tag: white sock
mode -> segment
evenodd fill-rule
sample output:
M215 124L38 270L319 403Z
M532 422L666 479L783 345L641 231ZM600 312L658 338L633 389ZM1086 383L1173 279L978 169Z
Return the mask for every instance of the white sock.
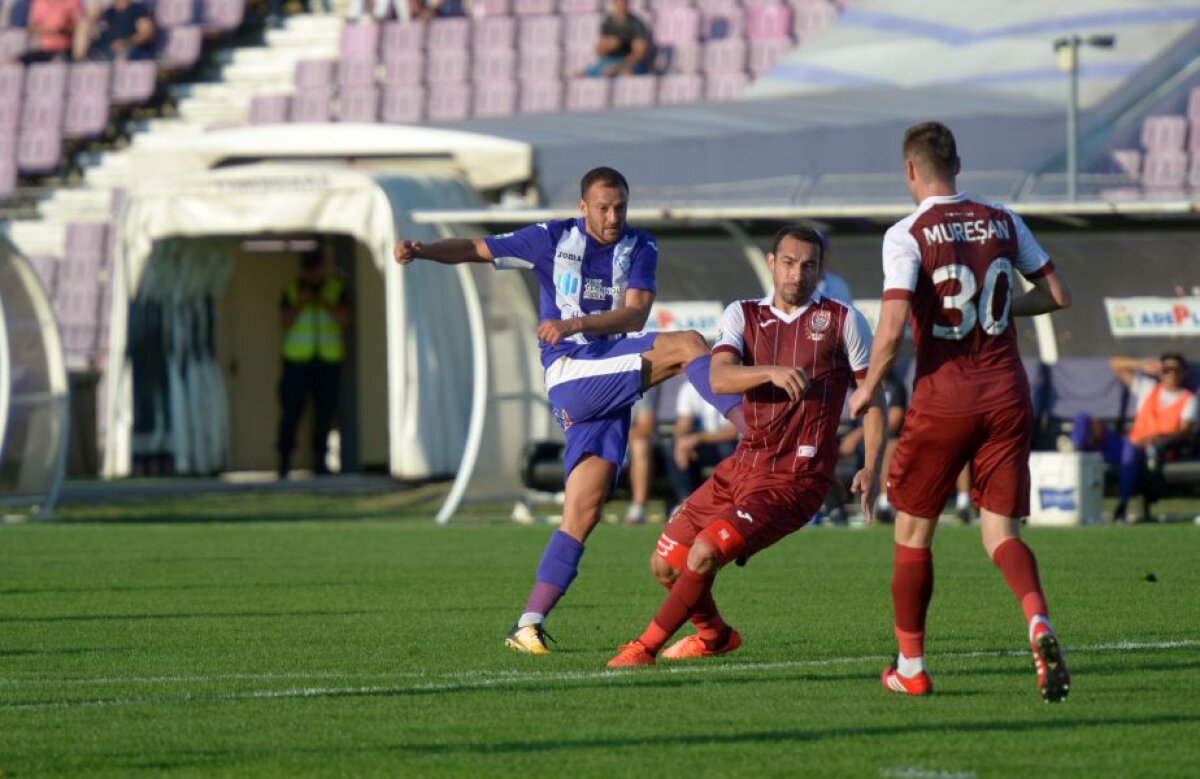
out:
M886 492L881 492L877 499L876 508L880 510L887 510L891 508L891 505L888 499Z
M1029 639L1032 644L1035 633L1035 630L1038 625L1044 625L1046 629L1053 633L1054 631L1049 619L1042 615L1035 615L1029 624Z
M645 518L645 508L643 504L637 503L631 503L627 511L626 517L630 519L635 519L639 520Z
M537 612L527 612L522 614L517 623L518 628L536 624L541 624L545 619L545 615Z
M966 492L958 492L956 499L956 509L961 510L970 508L971 503L970 498L970 494Z
M914 658L909 658L900 653L897 659L897 670L901 676L908 678L914 677L925 670L923 656L919 656Z

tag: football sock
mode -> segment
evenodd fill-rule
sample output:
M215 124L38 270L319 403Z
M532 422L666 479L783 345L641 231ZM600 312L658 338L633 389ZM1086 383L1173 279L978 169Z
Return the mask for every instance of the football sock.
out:
M876 510L890 510L891 505L888 499L886 491L879 493L876 504Z
M695 627L699 636L711 650L722 643L721 638L725 637L728 626L721 615L712 596L711 589L698 601L691 614L690 620Z
M544 622L546 616L542 613L534 612L525 612L520 617L517 623L518 628L536 624L540 624Z
M1032 622L1036 616L1048 616L1048 610L1041 587L1035 556L1024 542L1016 538L1011 538L998 545L993 554L993 562L1002 573L1008 585L1019 601L1027 622Z
M970 509L971 504L970 496L969 492L958 492L956 496L956 510Z
M704 574L685 568L675 582L656 615L638 640L652 654L656 654L666 642L687 620L697 605L701 603L705 595L710 595L715 572Z
M743 403L741 394L718 395L713 392L710 381L710 375L711 355L705 354L693 360L684 367L689 380L705 401L719 410L723 416L738 427L739 432L745 433L745 421L741 414L730 414Z
M630 503L626 515L626 521L641 521L645 519L645 507L643 504L635 503Z
M525 606L524 614L548 615L577 575L578 563L584 552L584 545L562 530L555 530L547 544L537 570L536 581Z
M893 577L891 585L895 620L895 633L901 654L910 658L922 658L924 653L923 647L926 616L933 590L934 574L931 549L910 547L895 543Z
M914 677L926 669L921 656L913 657L908 657L902 652L897 656L896 668L898 673L902 676L908 678Z
M1048 619L1043 616L1039 615L1030 620L1029 626L1029 639L1032 644L1035 636L1043 632L1049 632L1053 634L1054 630Z

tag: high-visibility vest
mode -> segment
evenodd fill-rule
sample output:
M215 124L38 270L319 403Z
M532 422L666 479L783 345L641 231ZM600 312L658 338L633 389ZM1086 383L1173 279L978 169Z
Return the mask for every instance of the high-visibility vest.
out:
M1182 416L1184 409L1192 396L1191 392L1185 389L1181 389L1175 401L1165 406L1160 405L1159 400L1162 393L1162 384L1155 386L1138 411L1129 434L1130 440L1135 443L1157 435L1169 435L1177 433L1182 429Z
M285 334L282 350L283 358L290 362L306 362L317 359L327 363L338 363L344 360L344 349L342 328L327 309L315 303L302 306L294 322ZM339 305L343 292L343 282L335 276L324 279L319 292L320 297L330 306ZM284 291L288 305L294 307L298 304L300 289L298 280L293 280Z

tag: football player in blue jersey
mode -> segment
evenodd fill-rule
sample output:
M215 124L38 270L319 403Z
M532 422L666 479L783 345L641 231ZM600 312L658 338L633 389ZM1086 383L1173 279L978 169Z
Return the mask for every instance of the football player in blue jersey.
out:
M520 617L507 636L504 644L518 653L547 654L543 621L575 579L586 539L601 518L602 507L618 475L628 442L631 406L649 388L683 371L704 397L741 428L740 395L714 395L709 382L710 351L703 337L695 331L642 334L656 292L657 245L652 235L626 225L629 187L622 173L601 166L588 172L581 181L580 217L532 224L511 233L480 239L446 239L426 244L404 240L395 245L394 259L403 266L418 258L444 264L491 263L498 269L519 268L534 271L540 287L538 336L549 398L555 417L566 435L563 523L551 536L538 565L535 584Z

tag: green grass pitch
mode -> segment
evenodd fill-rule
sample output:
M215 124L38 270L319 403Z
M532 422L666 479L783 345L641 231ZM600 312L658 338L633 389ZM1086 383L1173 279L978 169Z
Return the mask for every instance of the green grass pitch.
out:
M1187 524L1027 531L1074 675L1070 700L1063 705L1045 705L1038 696L1019 608L980 548L978 529L945 527L934 544L937 579L927 650L937 694L909 700L882 691L877 676L893 650L889 588L891 544L889 529L807 529L718 580L717 601L746 638L742 650L726 657L617 672L603 668L618 644L637 636L662 598L645 567L659 527L600 526L591 539L578 581L547 626L558 642L551 657L518 656L502 649L501 638L521 606L550 527L478 523L435 528L426 513L392 505L386 496L262 498L240 495L67 510L69 519L132 519L0 527L0 769L4 776L174 774L213 776L307 775L617 777L815 776L820 777L1197 776L1200 753L1200 528Z

